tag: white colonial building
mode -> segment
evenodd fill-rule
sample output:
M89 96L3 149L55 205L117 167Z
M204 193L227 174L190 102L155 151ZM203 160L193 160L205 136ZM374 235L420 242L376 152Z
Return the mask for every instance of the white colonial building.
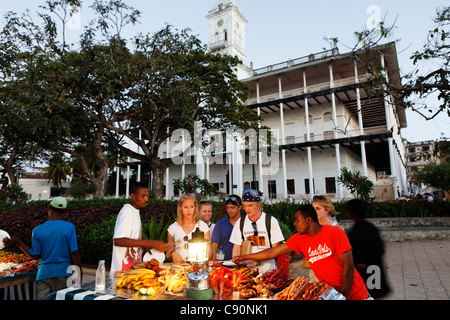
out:
M261 149L257 152L243 144L243 136L235 139L222 132L211 133L213 142L208 149L191 148L191 154L169 168L166 174L166 198L176 197L173 187L173 179L183 177L189 173L194 173L214 184L220 194L241 194L246 184L264 192L265 197L271 199L311 199L314 194L326 194L335 199L343 199L352 195L336 182L342 168L361 172L375 183L374 196L380 199L396 198L398 192L407 192L405 149L399 130L407 126L404 108L395 105L391 96L374 96L367 85L370 77L352 53L341 54L337 48L256 69L247 65L245 46L247 21L234 0L218 0L206 17L209 25L209 47L212 53L226 54L239 57L243 63L236 71L239 79L250 86L249 97L245 104L265 120L260 124L269 127L274 132L276 146L268 153ZM400 79L395 43L390 43L368 52L360 52L359 59L384 66L386 79L393 83L398 83ZM170 141L160 151L162 157L167 157L171 152L173 146ZM190 142L184 141L183 147L187 147Z

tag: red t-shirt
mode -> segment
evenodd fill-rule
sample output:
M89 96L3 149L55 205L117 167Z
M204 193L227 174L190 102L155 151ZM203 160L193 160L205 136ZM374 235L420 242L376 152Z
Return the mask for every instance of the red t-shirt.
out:
M338 290L341 290L341 283L343 267L338 256L343 253L352 249L345 232L339 227L326 225L322 225L321 231L315 236L310 236L306 234L299 234L297 233L287 240L286 245L298 254L303 253L308 260L314 273L319 280L322 280ZM353 284L349 295L346 299L351 300L361 300L368 298L368 292L363 280L356 269L354 270Z

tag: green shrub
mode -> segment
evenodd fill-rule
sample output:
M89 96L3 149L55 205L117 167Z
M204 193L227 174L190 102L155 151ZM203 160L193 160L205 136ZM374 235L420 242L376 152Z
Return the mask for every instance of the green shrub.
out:
M159 221L158 223L155 218L151 218L149 222L143 223L142 224L142 238L146 240L150 239L151 240L156 240L167 241L167 233L168 227L175 221L168 217L169 219L162 217ZM166 219L167 221L168 222L164 223Z
M125 203L129 203L129 199L94 199L92 200L73 200L68 202L68 209L64 219L74 224L77 232L79 249L83 263L97 264L100 258L110 262L112 254L112 242L116 218L120 210ZM16 236L29 245L33 228L48 220L47 211L48 201L43 200L21 205L8 205L4 204L0 206L0 229L6 230L11 236ZM394 200L382 202L369 202L369 218L394 217L450 217L450 202L445 200L435 200L431 202L424 200L399 201ZM164 201L152 200L147 207L141 210L141 217L143 232L143 238L167 240L167 227L176 220L177 201ZM310 202L306 201L301 203L281 202L273 204L264 203L264 211L278 219L283 233L286 239L296 232L294 225L295 210L301 205ZM227 215L224 202L213 202L213 214L212 221L216 222ZM333 204L338 213L337 220L346 219L344 211L345 202L338 202Z
M341 184L346 188L349 189L352 194L355 198L358 198L366 201L371 199L370 195L374 187L374 183L368 178L358 171L354 172L351 171L346 168L341 168L341 175L337 177L337 182Z
M5 203L24 203L27 201L28 197L27 193L23 191L23 189L21 185L14 185L8 184L5 188L1 188L0 191L0 202Z
M108 266L111 262L113 243L113 239L115 224L118 215L113 215L110 220L106 220L101 223L88 226L78 235L78 242L79 252L83 263L92 264L96 264L100 260L105 259Z

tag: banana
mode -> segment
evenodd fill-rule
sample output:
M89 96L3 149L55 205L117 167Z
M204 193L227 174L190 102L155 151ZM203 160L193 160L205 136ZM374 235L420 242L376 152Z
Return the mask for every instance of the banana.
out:
M134 276L129 276L124 280L124 284L127 285L131 283L136 280Z
M138 275L149 274L153 274L154 276L155 272L155 271L147 269L133 269L128 272L128 275Z
M174 283L178 280L176 276L173 276L171 277L167 280L165 284L165 288L167 291L171 291L171 285L172 287Z
M148 279L152 279L156 276L155 275L154 273L148 273L144 274L140 276L139 275L139 280L144 281L142 280Z
M117 281L115 286L118 288L121 288L125 286L126 284L127 286L127 280L131 277L128 275L124 275L126 276L123 276Z
M171 281L168 288L168 291L174 292L178 292L176 291L174 291L178 288L183 287L183 285L186 283L183 281L178 279L174 279L174 281ZM181 290L182 292L182 289Z
M179 280L178 281L177 280L173 286L172 285L171 291L174 293L179 293L183 291L185 287L186 283L185 281Z
M122 277L118 279L115 285L116 288L120 287L120 286L122 283L124 279L124 277Z

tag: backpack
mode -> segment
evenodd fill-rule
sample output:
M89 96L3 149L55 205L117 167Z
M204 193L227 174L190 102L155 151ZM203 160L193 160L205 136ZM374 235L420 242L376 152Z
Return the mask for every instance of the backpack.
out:
M266 215L265 223L268 237L269 245L269 247L272 247L271 236L271 215L267 213L265 213ZM243 231L245 220L246 215L241 215L240 226L241 235L243 242L245 239L243 233Z

